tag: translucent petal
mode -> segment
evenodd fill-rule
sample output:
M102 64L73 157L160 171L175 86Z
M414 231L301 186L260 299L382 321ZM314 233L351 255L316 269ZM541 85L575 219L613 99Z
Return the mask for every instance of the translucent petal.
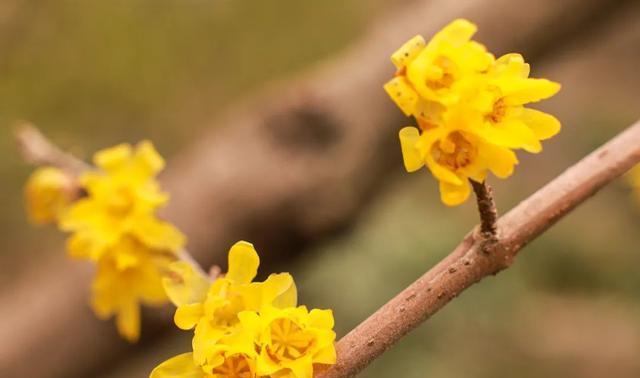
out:
M531 129L538 139L543 140L550 138L557 134L561 130L561 125L558 119L551 115L534 109L524 108L521 113L521 119Z
M117 328L121 336L130 342L134 342L138 340L140 333L140 305L133 299L126 301L118 310L116 322Z
M456 19L450 23L437 33L433 38L433 42L438 43L449 43L455 46L468 42L477 30L477 26L465 19Z
M149 247L156 249L175 252L184 247L187 238L176 228L170 223L159 220L152 216L141 216L133 223L131 232L143 243Z
M204 314L203 305L200 303L194 303L192 304L187 304L179 306L176 311L174 315L174 322L180 329L187 330L194 328L200 319Z
M489 123L482 129L482 133L485 138L492 143L509 148L523 148L529 152L536 153L541 151L542 147L538 139L532 129L518 119L510 118L506 118L502 121L497 123Z
M494 145L488 143L481 146L479 150L479 155L493 174L500 178L505 178L510 176L513 172L515 166L518 162L516 155L513 151L507 148Z
M328 310L312 309L309 314L309 326L318 328L327 329L333 329L334 325L334 319L332 310Z
M439 184L441 199L444 204L448 206L455 206L460 204L466 201L470 194L471 189L468 183L464 182L460 185L454 185L446 182L440 181Z
M409 116L415 112L419 99L418 95L408 82L405 77L399 76L387 82L384 86L386 92L406 116Z
M416 35L404 44L396 51L392 54L391 59L396 68L401 69L407 65L410 61L414 59L425 46L426 44L424 39L421 35Z
M264 294L262 295L274 306L280 308L293 307L297 306L297 288L292 276L288 273L282 273L280 274L273 274L269 276L263 285Z
M206 378L204 371L198 366L194 362L192 353L184 353L165 361L156 367L151 373L149 378Z
M419 151L416 147L416 145L420 137L419 130L414 127L405 127L400 130L399 135L403 160L405 168L408 172L415 172L424 166L424 162Z
M252 244L245 241L239 241L230 248L228 259L229 266L226 278L232 282L240 284L251 282L256 275L259 264L259 257Z
M174 305L179 306L187 304L198 303L204 302L211 283L209 280L193 268L189 263L182 261L173 262L169 267L169 272L162 282L167 295Z
M500 87L504 94L504 100L507 105L522 105L527 103L536 102L551 97L557 93L561 88L560 84L544 79L530 79L512 80L504 79L500 85Z
M95 165L107 171L112 171L118 169L124 164L128 162L132 154L132 147L128 144L120 144L115 146L101 150L94 154L93 160Z
M145 140L137 144L133 162L139 174L145 177L150 177L158 173L164 168L165 164L164 160L150 141Z

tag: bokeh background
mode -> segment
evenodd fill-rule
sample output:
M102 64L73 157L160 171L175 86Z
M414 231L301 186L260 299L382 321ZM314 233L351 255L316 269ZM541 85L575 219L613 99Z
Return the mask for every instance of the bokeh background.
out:
M218 115L273 85L287 86L290 79L303 80L325 62L350 59L353 76L369 64L344 53L356 50L368 34L383 35L390 15L405 12L425 1L357 0L294 1L196 0L31 1L3 0L0 6L0 291L3 305L28 317L38 299L38 286L31 287L29 297L12 295L23 291L34 271L56 278L80 262L65 260L63 235L51 228L31 227L25 217L22 202L22 186L31 169L20 158L12 136L12 124L25 119L37 124L52 141L86 159L97 149L118 143L152 139L170 165L203 136L234 127L233 116L217 123ZM444 378L549 377L640 377L640 207L633 203L628 185L619 179L526 248L512 268L470 289L361 373L362 377ZM339 227L306 240L286 243L287 251L269 251L265 260L271 271L291 271L298 281L301 303L335 310L338 332L341 336L447 254L477 221L473 202L447 209L438 199L436 183L426 171L404 175L398 147L373 150L388 155L393 165L375 180L367 200L342 217ZM542 155L519 154L520 164L513 177L503 182L492 178L500 211L508 209L640 117L640 3L633 1L593 1L565 5L569 28L560 16L539 24L535 42L512 35L513 45L531 56L533 75L546 77L564 84L561 93L537 107L556 114L563 122L563 133L546 143ZM146 333L137 347L116 340L108 357L92 355L90 344L73 358L46 358L49 365L28 377L142 377L159 362L190 347L189 335L167 325ZM481 19L478 38L497 54L511 52L492 49L494 41L511 32L496 1L431 2L434 15L441 11ZM38 364L41 354L31 355L20 338L34 329L26 327L2 337L2 349L13 353L0 361L0 376L21 365ZM547 3L513 0L521 9L521 22L540 22L527 16ZM66 339L43 336L45 351L68 347ZM409 24L397 43L412 36L418 26ZM60 260L51 273L42 261ZM70 339L77 331L73 322L65 327ZM389 102L379 112L400 112ZM427 13L423 21L441 27L445 22L431 21ZM110 323L103 334L113 338L114 328ZM61 307L65 302L65 291L59 291ZM76 311L91 315L87 306Z

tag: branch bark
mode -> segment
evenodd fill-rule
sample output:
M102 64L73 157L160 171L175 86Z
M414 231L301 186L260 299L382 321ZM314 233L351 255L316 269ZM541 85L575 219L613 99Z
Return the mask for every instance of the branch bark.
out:
M492 188L484 180L481 184L473 180L469 180L476 196L478 210L480 217L480 231L486 242L493 242L497 241L497 232L498 234L497 226L498 212L493 197Z
M490 246L490 253L483 253L483 238L478 236L478 227L466 236L460 245L447 257L382 307L339 341L337 345L338 363L318 377L325 378L342 378L354 376L409 332L434 314L469 287L488 276L493 275L509 267L519 251L526 245L603 187L640 162L640 120L629 128L567 170L551 182L515 207L498 221L498 241Z
M76 175L90 168L90 166L81 160L72 155L62 150L52 143L35 127L31 124L26 122L20 122L15 129L15 138L23 158L27 162L35 166L53 166L67 171L71 174Z

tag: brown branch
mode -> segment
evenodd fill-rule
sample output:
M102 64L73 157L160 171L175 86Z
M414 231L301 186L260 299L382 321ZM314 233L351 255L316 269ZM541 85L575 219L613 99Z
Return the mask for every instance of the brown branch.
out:
M478 210L480 215L480 231L483 238L488 242L497 242L497 232L498 234L497 226L498 212L493 197L492 188L484 180L481 184L473 180L469 180L476 196Z
M67 171L72 174L76 175L85 170L90 169L89 165L71 154L65 152L52 143L34 126L27 122L19 122L15 128L15 137L21 153L24 160L32 165L41 166L53 166Z
M640 162L640 125L639 121L567 170L498 220L500 235L499 241L492 245L490 254L482 253L482 239L474 238L474 232L470 233L450 255L387 303L338 342L338 363L322 374L320 378L341 378L354 376L410 331L430 317L469 287L487 276L496 274L509 266L521 248L534 239L604 186Z

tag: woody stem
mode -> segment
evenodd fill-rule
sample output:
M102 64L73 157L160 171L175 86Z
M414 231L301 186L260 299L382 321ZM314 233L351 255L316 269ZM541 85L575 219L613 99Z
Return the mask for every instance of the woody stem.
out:
M478 210L480 215L480 231L483 238L487 241L497 241L497 226L498 212L493 197L492 188L484 180L481 184L473 180L469 180L472 186L476 196Z

